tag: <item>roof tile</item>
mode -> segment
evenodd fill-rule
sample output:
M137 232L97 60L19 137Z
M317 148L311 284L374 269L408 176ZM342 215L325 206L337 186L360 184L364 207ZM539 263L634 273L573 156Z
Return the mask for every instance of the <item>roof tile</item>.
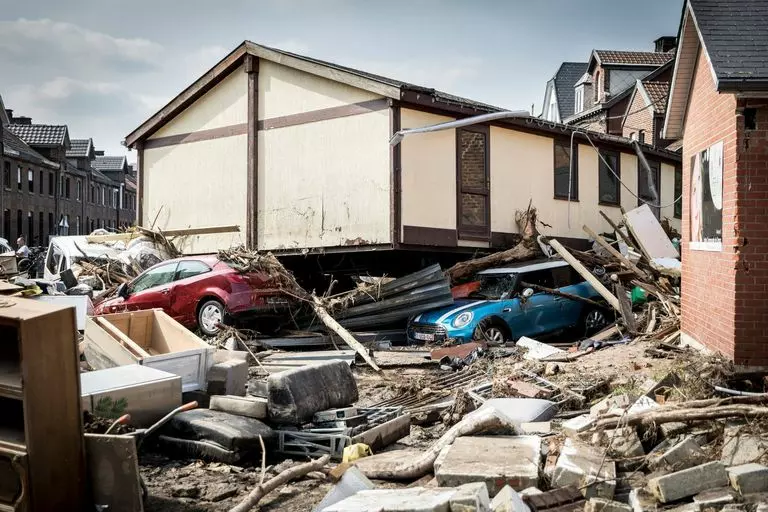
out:
M594 50L602 65L633 65L656 66L660 66L668 62L674 58L674 52L652 52L630 51L602 50Z
M669 95L670 83L668 82L647 81L643 81L642 84L652 103L655 111L660 114L664 114L666 111L667 100Z
M67 125L24 124L11 124L6 127L23 140L27 144L31 146L54 146L65 145L67 138Z

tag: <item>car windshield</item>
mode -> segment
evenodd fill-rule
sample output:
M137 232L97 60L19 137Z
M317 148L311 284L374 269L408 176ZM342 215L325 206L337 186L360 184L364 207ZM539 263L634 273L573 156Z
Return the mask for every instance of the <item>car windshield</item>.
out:
M471 293L469 297L495 300L508 298L514 289L518 275L516 274L487 274L479 276L480 285L479 289Z

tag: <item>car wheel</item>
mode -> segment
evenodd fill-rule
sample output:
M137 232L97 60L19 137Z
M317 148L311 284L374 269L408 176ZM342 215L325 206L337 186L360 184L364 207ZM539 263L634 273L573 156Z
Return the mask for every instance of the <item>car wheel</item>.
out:
M198 312L198 325L203 334L210 336L215 336L219 331L219 324L223 323L225 314L223 305L218 300L209 300L203 303Z
M609 322L605 312L602 309L594 308L587 311L584 315L582 321L582 325L585 335L588 336L597 332L607 326Z
M482 341L486 341L491 344L496 344L500 345L511 339L507 328L498 321L495 321L491 319L485 319L479 323L476 332L476 338Z

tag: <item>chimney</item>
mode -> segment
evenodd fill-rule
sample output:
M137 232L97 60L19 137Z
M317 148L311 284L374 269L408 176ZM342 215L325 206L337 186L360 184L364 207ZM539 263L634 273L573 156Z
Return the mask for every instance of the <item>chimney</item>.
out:
M676 48L677 44L677 36L663 36L658 38L654 41L655 47L655 52L660 53L665 53L670 51Z
M10 122L13 124L27 125L31 125L33 120L29 117L24 116L20 116L18 117L14 117L10 118Z
M8 119L11 120L13 117L13 110L11 109L5 109L5 112Z

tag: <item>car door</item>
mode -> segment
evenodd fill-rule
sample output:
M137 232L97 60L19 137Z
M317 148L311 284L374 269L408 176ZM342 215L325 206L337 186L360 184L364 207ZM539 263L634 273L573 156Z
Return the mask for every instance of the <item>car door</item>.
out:
M211 272L212 268L204 262L199 260L184 260L179 262L175 274L171 294L171 305L169 315L184 325L191 325L196 319L196 306L206 285L205 275Z
M534 336L555 330L560 328L559 310L560 310L559 297L539 291L534 287L534 294L526 300L520 299L520 307L522 314L522 325L520 330L527 336ZM521 273L518 288L521 293L529 284L553 289L554 281L551 268L529 272Z
M171 308L171 290L178 262L173 262L159 265L148 270L135 279L129 286L129 296L124 302L126 309L130 311L144 310L154 308L162 308L165 312L170 314Z
M569 266L564 266L553 269L553 275L555 283L555 287L560 291L573 295L588 297L589 293L589 285L585 283L583 278ZM562 297L558 297L557 303L560 307L561 328L570 327L576 325L579 321L583 307L583 303Z

